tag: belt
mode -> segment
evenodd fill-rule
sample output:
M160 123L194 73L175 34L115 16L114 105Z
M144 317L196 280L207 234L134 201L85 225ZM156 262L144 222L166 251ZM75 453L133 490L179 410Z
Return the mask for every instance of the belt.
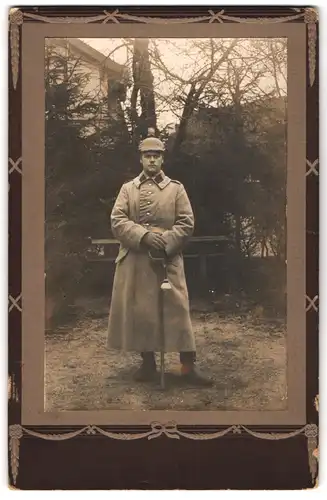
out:
M148 226L143 226L151 232L157 233L161 234L167 230L168 229L160 228L162 227Z

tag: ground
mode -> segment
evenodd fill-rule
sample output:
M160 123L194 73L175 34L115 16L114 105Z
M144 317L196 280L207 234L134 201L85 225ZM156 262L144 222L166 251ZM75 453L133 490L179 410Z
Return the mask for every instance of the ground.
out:
M45 411L62 410L102 410L106 409L151 410L281 410L287 408L285 329L285 325L281 322L264 320L252 314L245 316L223 315L213 311L202 311L193 306L191 311L197 345L198 364L200 369L214 379L214 387L207 388L186 387L180 384L178 376L179 367L177 354L166 354L167 387L164 393L157 384L134 383L132 376L139 363L139 355L106 350L107 305L101 301L93 302L85 309L93 312L82 315L78 321L50 332L46 334L45 356L46 368Z

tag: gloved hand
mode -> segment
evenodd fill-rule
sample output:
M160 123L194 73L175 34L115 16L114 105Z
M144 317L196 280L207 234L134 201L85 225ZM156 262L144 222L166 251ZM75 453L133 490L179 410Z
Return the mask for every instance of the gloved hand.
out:
M164 250L166 244L164 240L160 234L156 233L155 233L150 232L146 233L142 240L145 246L146 246L150 249L160 250Z

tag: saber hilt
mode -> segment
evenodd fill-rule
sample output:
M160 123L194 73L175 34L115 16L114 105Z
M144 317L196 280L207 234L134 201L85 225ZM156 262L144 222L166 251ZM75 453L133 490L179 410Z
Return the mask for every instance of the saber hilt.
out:
M160 286L161 290L167 290L171 289L171 286L168 279L167 270L167 256L165 252L161 250L150 250L149 252L149 256L151 260L157 262L162 265L162 266L164 273L164 278Z

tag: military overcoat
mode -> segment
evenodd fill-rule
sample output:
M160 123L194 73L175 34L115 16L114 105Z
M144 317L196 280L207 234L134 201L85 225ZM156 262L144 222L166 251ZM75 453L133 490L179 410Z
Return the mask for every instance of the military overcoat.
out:
M172 180L161 171L155 178L149 178L142 172L139 176L123 185L115 202L111 215L111 225L113 234L120 243L117 259L109 315L107 347L127 351L160 351L159 300L159 289L162 277L158 265L152 262L141 240L148 231L160 231L165 240L168 259L167 272L171 289L164 292L164 318L165 352L195 351L195 342L190 318L188 293L185 276L182 249L194 230L194 216L188 196L184 187L180 182Z

